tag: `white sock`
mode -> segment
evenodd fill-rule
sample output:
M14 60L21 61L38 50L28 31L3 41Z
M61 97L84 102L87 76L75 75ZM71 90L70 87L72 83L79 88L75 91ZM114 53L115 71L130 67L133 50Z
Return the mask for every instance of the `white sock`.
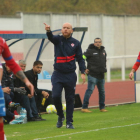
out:
M7 140L6 137L5 133L4 136L4 140Z

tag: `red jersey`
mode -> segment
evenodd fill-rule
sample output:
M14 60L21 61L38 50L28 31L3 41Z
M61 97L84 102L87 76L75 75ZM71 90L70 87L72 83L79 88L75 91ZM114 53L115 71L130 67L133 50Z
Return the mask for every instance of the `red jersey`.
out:
M15 74L19 71L21 70L21 69L17 63L16 63L11 54L9 48L4 39L0 37L0 57L4 56L3 57L6 62L6 65L11 69L14 74ZM0 68L1 66L1 57L0 59Z
M140 51L139 54L137 58L136 62L133 66L132 69L135 69L136 72L140 65Z

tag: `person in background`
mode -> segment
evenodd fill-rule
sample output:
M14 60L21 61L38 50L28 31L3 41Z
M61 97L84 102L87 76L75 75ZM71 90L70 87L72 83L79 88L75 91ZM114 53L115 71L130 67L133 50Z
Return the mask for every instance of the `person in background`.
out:
M16 101L21 103L22 105L26 107L27 113L27 120L30 121L41 121L46 119L41 119L43 118L39 117L37 108L36 104L35 97L31 97L30 94L27 93L27 91L26 91L26 95L19 96L21 95L17 94L16 93L15 99ZM14 80L14 86L18 88L23 88L25 89L26 87L24 83L17 77L15 75ZM26 62L23 60L19 60L19 65L23 71L24 72L25 72L26 66Z
M9 48L4 39L0 37L0 57L4 56L3 57L6 62L6 65L9 66L9 67L15 75L21 79L26 85L30 90L31 96L34 96L34 90L33 85L32 85L24 74L23 72L17 63L16 63L11 54ZM1 117L5 116L6 112L5 114L5 104L3 92L1 85L0 87L0 139L2 140L6 139L4 134L3 123L3 118ZM0 82L2 79L3 71L1 61L0 59Z
M21 81L18 77L14 76L14 87L17 87L20 88L18 87L25 88L25 83ZM26 62L23 60L19 60L19 63L18 63L23 72L25 72L26 66Z
M87 67L86 72L88 75L88 86L86 91L85 94L82 107L82 112L92 112L88 109L89 101L90 97L93 92L96 84L99 92L99 108L101 112L107 112L107 110L105 108L105 92L104 83L105 85L104 73L107 71L106 66L106 59L107 53L106 55L105 47L102 46L102 40L99 38L95 38L94 41L94 43L90 44L88 48L84 54L83 55L87 62Z
M9 67L5 65L7 64L4 63L2 64L3 68L3 74L1 83L2 89L4 93L5 104L6 108L6 116L4 116L4 122L6 123L10 123L8 122L15 120L13 119L18 119L14 116L16 115L18 115L14 113L17 107L21 105L18 103L13 102L14 96L14 92L18 90L14 88L13 81L13 74ZM17 94L23 94L26 92L20 92Z
M51 99L51 95L50 97L49 93L44 90L38 89L37 85L38 79L38 74L41 72L43 64L41 61L36 61L33 63L33 67L32 69L25 72L25 74L33 85L34 85L35 97L36 104L37 106L38 112L40 112L40 110L42 99L43 97L47 99L48 103ZM28 97L30 97L30 93L28 89L27 90Z
M19 60L19 65L23 72L25 71L26 67L26 61L24 60Z

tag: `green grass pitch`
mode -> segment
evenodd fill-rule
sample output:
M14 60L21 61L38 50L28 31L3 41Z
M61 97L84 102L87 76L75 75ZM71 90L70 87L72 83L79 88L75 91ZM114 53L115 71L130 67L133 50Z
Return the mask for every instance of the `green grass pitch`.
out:
M50 140L103 140L139 140L140 138L140 105L139 103L135 103L133 104L121 105L117 106L107 107L105 108L109 111L107 112L100 112L99 109L89 109L93 112L91 113L82 113L79 109L78 111L74 111L74 125L75 129L66 129L66 121L64 121L63 126L62 128L56 128L57 116L56 114L46 114L41 116L46 119L48 120L44 121L32 122L25 123L27 124L6 125L4 126L6 137L7 135L7 140Z

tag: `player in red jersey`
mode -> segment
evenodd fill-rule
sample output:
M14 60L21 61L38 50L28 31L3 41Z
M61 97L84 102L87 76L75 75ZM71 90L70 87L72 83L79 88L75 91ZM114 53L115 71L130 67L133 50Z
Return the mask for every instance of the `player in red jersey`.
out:
M1 57L3 57L6 62L6 65L11 69L13 73L23 81L30 90L31 94L31 96L34 96L34 90L33 86L26 77L21 69L17 63L16 63L11 54L9 48L4 39L0 37L0 139L2 140L6 139L4 135L3 125L3 121L2 117L5 116L5 103L3 93L1 86L1 82L3 71L1 61Z
M129 75L129 78L132 80L135 70L136 72L140 65L140 51L139 54L135 63L133 66L131 71Z

